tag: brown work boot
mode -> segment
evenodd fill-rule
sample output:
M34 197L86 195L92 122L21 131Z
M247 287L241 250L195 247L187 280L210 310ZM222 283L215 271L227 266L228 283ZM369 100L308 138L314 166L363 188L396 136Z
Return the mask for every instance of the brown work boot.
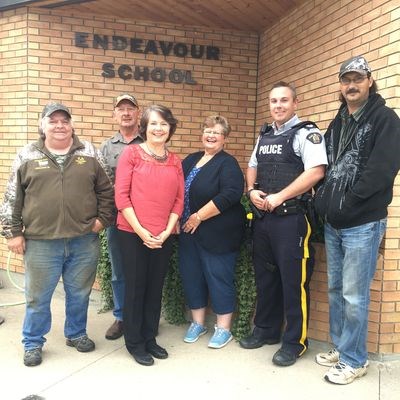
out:
M106 339L111 340L115 340L119 338L123 335L123 321L121 321L115 320L111 326L110 326L106 332L105 337Z

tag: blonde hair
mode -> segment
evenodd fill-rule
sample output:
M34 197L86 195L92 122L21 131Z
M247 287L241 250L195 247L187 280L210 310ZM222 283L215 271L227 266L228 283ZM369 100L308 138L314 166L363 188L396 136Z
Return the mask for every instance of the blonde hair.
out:
M227 119L224 117L220 115L213 115L206 118L203 124L203 129L207 128L211 128L217 124L222 126L223 130L223 134L226 138L227 137L231 131L231 127Z

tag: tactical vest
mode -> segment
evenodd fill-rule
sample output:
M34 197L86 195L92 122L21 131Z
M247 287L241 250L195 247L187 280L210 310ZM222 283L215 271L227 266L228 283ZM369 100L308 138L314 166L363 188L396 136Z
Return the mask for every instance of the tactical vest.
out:
M257 150L256 156L258 164L257 167L257 180L260 189L267 193L277 193L294 181L304 170L304 165L301 158L294 153L293 146L293 142L296 132L307 125L311 124L316 127L315 123L308 121L298 123L288 130L279 135L275 135L272 126L264 125L260 133L261 134Z

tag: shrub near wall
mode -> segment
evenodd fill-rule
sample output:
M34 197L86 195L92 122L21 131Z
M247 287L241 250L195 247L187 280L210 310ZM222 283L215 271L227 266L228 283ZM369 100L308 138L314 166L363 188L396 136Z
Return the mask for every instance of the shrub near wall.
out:
M232 327L232 331L235 337L239 340L243 337L247 336L250 332L256 297L254 274L251 258L251 236L250 227L247 227L246 236L241 248L236 265L235 284L237 295L237 307ZM176 238L168 272L166 277L163 291L162 308L163 315L167 322L177 325L188 322L188 311L185 304L183 288L179 272L178 261L178 242ZM113 303L111 281L111 266L108 254L106 236L103 230L100 236L101 240L101 253L97 271L97 277L101 291L103 305L101 311L107 311L113 308ZM247 203L247 199L244 197L242 202Z

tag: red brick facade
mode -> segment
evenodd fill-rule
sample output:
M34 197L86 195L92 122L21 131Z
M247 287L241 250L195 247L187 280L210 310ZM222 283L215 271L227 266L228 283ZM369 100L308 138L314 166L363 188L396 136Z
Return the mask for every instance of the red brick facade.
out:
M18 148L37 137L37 125L39 114L48 100L60 100L72 108L77 133L99 144L117 129L112 120L113 97L125 91L135 94L143 107L154 102L170 106L180 123L170 148L183 156L200 147L200 130L203 119L210 114L219 113L227 117L233 127L227 148L245 169L260 124L268 118L268 92L271 84L279 80L293 81L297 87L300 100L299 117L315 120L323 131L338 109L337 71L340 63L352 55L363 54L369 61L381 93L392 108L398 107L400 94L399 90L400 36L399 28L400 7L395 0L383 1L348 0L336 1L315 0L306 2L260 34L149 23L141 21L128 21L89 15L75 15L65 12L23 8L0 13L0 49L2 56L0 67L1 117L0 136L0 188L3 193L12 161ZM368 351L381 354L400 353L400 184L397 179L394 198L389 210L388 230L383 244L371 295ZM323 246L318 244L318 261L312 282L310 337L328 342L328 314L326 274ZM128 45L124 50L112 49L112 36L125 38ZM112 64L117 77L109 78L102 76L104 63ZM12 270L23 272L20 258L12 258ZM219 49L218 57L207 58L207 46ZM3 266L8 255L4 241L0 248L0 256ZM93 46L94 34L103 39L103 46ZM205 53L200 58L191 56L192 44L197 57L203 45ZM77 46L75 32L87 34ZM172 83L170 74L173 70L172 80L180 80L189 71L186 82ZM146 66L150 77L146 82L142 79ZM123 65L122 74L125 80L118 77L118 68ZM108 48L104 49L104 37L108 38Z

